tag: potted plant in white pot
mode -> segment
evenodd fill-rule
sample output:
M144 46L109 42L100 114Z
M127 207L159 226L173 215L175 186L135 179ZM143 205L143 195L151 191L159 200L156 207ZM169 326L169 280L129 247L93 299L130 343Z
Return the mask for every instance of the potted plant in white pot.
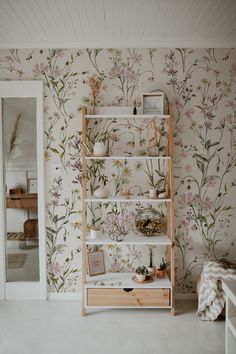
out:
M149 266L147 267L148 271L148 272L151 276L155 276L156 272L156 268L157 267L153 266L153 256L154 246L150 246L152 245L148 246L149 250Z
M144 266L140 266L136 269L135 274L135 276L138 281L140 282L144 282L146 278L146 277L148 274L148 269Z

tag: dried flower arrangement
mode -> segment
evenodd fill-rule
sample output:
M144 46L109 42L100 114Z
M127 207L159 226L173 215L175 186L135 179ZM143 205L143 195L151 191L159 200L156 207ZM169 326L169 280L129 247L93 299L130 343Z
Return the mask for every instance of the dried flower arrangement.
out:
M96 104L97 98L101 90L102 82L103 81L101 77L97 76L94 74L93 76L89 77L87 82L89 87L90 87L92 97L93 101L93 105L92 114L95 114L96 112Z
M17 116L16 120L14 124L13 130L11 135L8 154L8 159L15 148L16 146L17 133L20 119L21 118L21 114L19 113Z

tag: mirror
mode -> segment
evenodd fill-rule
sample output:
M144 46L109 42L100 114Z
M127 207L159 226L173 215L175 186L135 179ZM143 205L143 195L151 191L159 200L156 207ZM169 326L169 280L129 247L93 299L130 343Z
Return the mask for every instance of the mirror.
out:
M29 97L25 98L2 98L2 121L3 143L3 164L4 168L3 175L5 186L6 199L5 220L6 246L6 282L39 281L39 254L38 231L38 208L37 163L37 139L36 98Z

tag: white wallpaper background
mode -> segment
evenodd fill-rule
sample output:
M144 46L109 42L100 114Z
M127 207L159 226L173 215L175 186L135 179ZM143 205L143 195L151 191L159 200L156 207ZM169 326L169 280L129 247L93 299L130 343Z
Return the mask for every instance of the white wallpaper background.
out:
M92 99L89 80L93 76L101 81L101 91L98 97L98 105L133 105L134 99L140 104L142 93L151 91L158 88L164 91L173 105L174 117L174 152L176 261L177 292L182 293L196 292L196 281L205 260L225 258L236 261L235 226L236 174L236 49L176 49L48 49L0 50L0 80L44 80L45 164L46 181L47 247L47 267L49 292L80 292L81 262L80 245L81 227L81 135L81 109L82 104L91 105ZM147 247L127 247L109 246L106 266L112 270L132 271L138 264L147 264ZM114 173L124 187L127 180L132 179L136 172L132 166L114 166ZM60 166L59 174L54 174L54 166Z

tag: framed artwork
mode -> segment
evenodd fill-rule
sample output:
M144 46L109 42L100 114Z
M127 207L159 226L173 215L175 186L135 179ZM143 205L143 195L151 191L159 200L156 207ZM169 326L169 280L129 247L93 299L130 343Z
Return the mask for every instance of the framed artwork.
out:
M37 178L28 178L27 181L27 193L38 193L38 191Z
M145 93L142 95L143 109L143 114L163 114L164 112L164 96L162 92L154 92L152 93Z
M88 252L87 256L88 262L88 271L90 276L93 276L103 274L105 273L105 268L103 251L101 249L100 251L92 252Z

